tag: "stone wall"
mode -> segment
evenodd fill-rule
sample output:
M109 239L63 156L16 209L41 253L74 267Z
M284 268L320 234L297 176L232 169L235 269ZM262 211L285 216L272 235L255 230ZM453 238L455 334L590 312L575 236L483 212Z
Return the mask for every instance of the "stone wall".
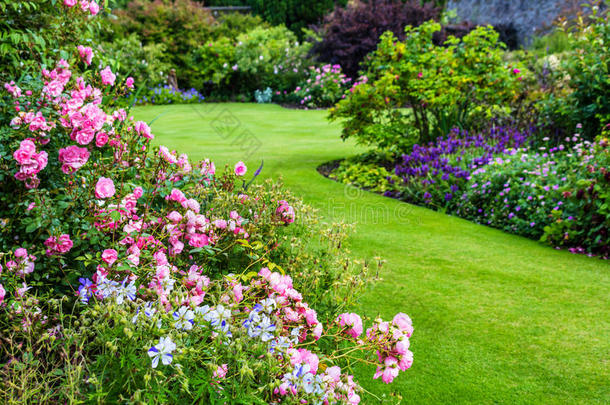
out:
M520 43L528 43L535 31L551 26L552 22L564 11L576 3L571 0L448 0L447 10L455 9L460 20L468 21L478 24L488 24L495 25L512 23L517 30Z

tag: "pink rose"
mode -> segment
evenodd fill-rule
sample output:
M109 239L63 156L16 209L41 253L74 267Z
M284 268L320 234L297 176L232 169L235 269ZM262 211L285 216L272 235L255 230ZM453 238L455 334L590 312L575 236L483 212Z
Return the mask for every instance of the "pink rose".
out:
M138 186L134 188L133 193L134 197L137 199L141 198L143 195L143 188Z
M247 170L247 168L244 162L240 161L235 165L234 169L235 175L239 176L243 176L246 174Z
M69 174L73 173L82 167L88 160L90 155L89 151L85 148L81 148L75 145L73 145L66 148L59 149L59 161L63 163L61 170L66 174Z
M108 135L104 132L100 132L96 134L96 143L95 141L96 146L101 148L102 147L108 142Z
M76 132L74 136L74 140L81 145L86 145L88 144L94 139L95 135L94 129L91 127L87 127L89 128L82 129Z
M77 48L79 55L81 59L86 65L90 65L92 60L93 54L92 48L79 45Z
M111 178L100 177L97 182L95 189L95 193L96 197L101 199L108 198L114 196L116 190L113 182Z
M176 211L171 211L167 216L168 219L173 222L176 223L180 222L182 219L182 215Z
M0 305L3 302L6 294L6 292L2 284L0 284Z
M196 247L196 248L205 246L209 244L209 239L207 235L203 234L198 234L196 233L192 235L189 241L189 245Z
M337 319L337 321L341 327L350 327L346 332L352 337L357 338L362 334L363 330L362 320L361 320L360 316L354 313L342 313Z
M117 260L118 256L118 254L116 250L112 249L107 249L105 250L104 250L101 257L103 261L107 263L110 267Z
M15 257L19 258L26 257L27 255L27 250L24 248L17 248L14 253Z
M127 87L131 89L134 87L134 79L132 77L128 77L126 80L125 84L126 86Z
M154 139L154 135L151 133L151 129L150 128L145 122L141 121L137 121L134 126L134 128L138 134L148 139Z
M76 5L77 1L78 0L64 0L63 4L68 7L72 7Z
M102 80L102 84L107 85L113 85L115 81L116 77L116 75L111 71L110 67L107 66L107 67L103 69L100 73Z
M409 316L403 313L399 313L394 316L392 323L397 327L397 328L406 333L408 337L410 337L413 331L412 321L411 320Z
M100 8L97 2L93 1L89 4L89 10L91 14L91 15L95 15L99 13Z

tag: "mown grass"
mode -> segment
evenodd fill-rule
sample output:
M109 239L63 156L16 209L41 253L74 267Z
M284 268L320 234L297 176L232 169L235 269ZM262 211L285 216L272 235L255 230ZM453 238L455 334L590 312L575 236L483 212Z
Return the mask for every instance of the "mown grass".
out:
M443 214L344 186L320 176L315 168L322 163L360 153L364 149L339 139L339 125L326 122L324 111L291 111L274 105L234 104L198 105L140 107L135 110L136 118L149 121L157 117L152 126L157 142L187 153L193 158L212 158L218 166L242 160L251 151L251 156L245 160L251 174L264 158L263 176L283 179L288 187L318 209L327 222L343 220L357 224L357 233L350 239L353 256L363 258L382 257L387 260L379 283L370 287L360 302L360 311L370 316L389 318L400 310L412 316L415 328L411 346L416 358L413 367L389 386L371 380L374 370L367 368L356 370L361 383L378 396L393 390L399 391L407 403L610 403L610 263L554 250L539 243ZM236 134L247 133L260 142L260 147L248 149L225 129L234 128ZM375 402L369 397L365 403Z

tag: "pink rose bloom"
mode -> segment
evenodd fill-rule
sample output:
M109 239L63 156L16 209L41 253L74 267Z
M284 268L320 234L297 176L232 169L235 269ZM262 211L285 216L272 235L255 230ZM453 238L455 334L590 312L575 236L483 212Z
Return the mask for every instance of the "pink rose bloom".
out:
M136 132L148 139L154 139L154 135L151 133L151 129L150 128L145 122L141 121L137 121L134 126L134 128Z
M246 174L247 170L247 168L244 162L240 161L235 165L234 169L235 175L239 176L243 176Z
M102 79L102 83L105 85L113 85L115 81L116 77L116 75L111 71L110 67L107 66L107 67L103 69L100 73Z
M219 219L214 221L214 226L220 229L226 229L227 225L227 221L222 219Z
M323 327L321 323L317 323L313 331L313 335L316 341L317 340L321 337L323 331Z
M156 251L153 256L158 266L160 266L168 264L168 262L167 257L163 251Z
M308 325L311 326L318 324L317 315L316 311L312 309L308 309L305 313L305 318L307 322Z
M27 250L23 248L17 248L14 253L15 257L19 258L26 257L27 255Z
M134 79L132 77L128 77L125 82L126 86L127 87L131 89L134 87Z
M360 316L354 313L342 313L337 319L337 321L341 327L350 327L346 332L354 338L358 338L362 334L363 330L362 320L361 320Z
M95 15L99 13L100 8L97 2L93 1L89 4L89 10L91 14L91 15Z
M180 222L182 219L182 215L176 211L171 211L167 216L168 219L173 222L176 223Z
M88 160L90 155L89 151L85 148L81 148L75 145L73 145L66 148L59 149L59 161L63 163L61 170L66 174L69 174L73 173L82 167Z
M209 239L207 235L203 234L199 234L195 233L191 237L189 241L189 245L197 248L205 246L209 244Z
M93 52L91 47L87 47L80 45L77 47L81 60L87 65L91 65L92 58L93 56Z
M64 0L63 4L68 7L72 7L76 5L77 1L78 0Z
M170 192L169 198L165 197L170 200L179 202L186 201L186 198L184 194L181 190L176 189L172 189L171 194Z
M258 274L258 275L264 278L265 279L269 279L269 278L271 274L270 270L266 267L262 267Z
M88 127L80 130L75 133L74 138L79 145L86 145L90 143L94 138L95 136L95 132L93 128L92 127Z
M97 198L105 199L114 196L116 190L112 179L103 177L100 177L97 182L95 189L95 194Z
M112 249L105 249L102 253L101 257L104 262L106 262L110 267L117 260L118 256L118 254L116 250Z
M395 348L396 353L400 354L401 355L405 355L408 351L408 349L410 345L409 339L407 338L403 338L396 343Z
M410 337L413 331L412 321L411 320L409 316L403 313L399 313L394 316L392 323L397 327L397 328L406 333L408 337Z
M6 292L2 284L0 284L0 305L3 302L6 294Z
M108 135L104 132L100 132L96 134L96 143L95 141L96 146L101 148L102 147L108 142Z
M401 356L401 358L398 365L400 369L400 370L405 371L411 367L413 362L413 354L411 351L407 351L407 353Z
M521 71L519 69L515 68L514 70L513 68L513 73L515 74L519 74Z
M337 366L327 367L325 374L332 382L339 382L341 379L341 368Z
M138 187L140 186L136 187L135 186L133 193L134 197L137 199L141 198L143 195L143 191L142 187Z

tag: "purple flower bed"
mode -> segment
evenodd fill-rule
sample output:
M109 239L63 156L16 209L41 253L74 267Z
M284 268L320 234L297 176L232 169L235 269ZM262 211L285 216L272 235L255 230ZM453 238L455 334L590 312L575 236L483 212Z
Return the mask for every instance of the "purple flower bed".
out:
M165 105L166 104L181 104L202 103L205 99L203 95L193 88L188 90L182 89L175 89L168 85L160 85L153 88L149 88L147 94L142 96L136 100L136 104L140 105L145 104Z
M401 161L395 166L394 173L403 180L399 192L387 192L386 195L411 201L427 203L442 201L450 202L458 191L470 178L471 173L475 170L492 162L501 154L509 154L526 143L530 135L529 131L523 132L507 127L492 128L488 133L481 133L472 135L465 131L456 128L448 135L426 145L414 145L411 153L403 155Z

